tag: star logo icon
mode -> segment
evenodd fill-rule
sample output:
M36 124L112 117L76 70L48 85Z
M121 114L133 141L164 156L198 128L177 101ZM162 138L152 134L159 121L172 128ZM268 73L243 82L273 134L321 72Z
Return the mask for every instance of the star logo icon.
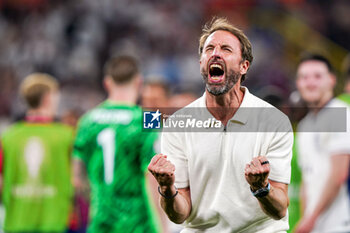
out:
M160 116L163 114L158 109L155 113L155 111L147 111L143 112L143 128L146 129L160 129L161 127L161 120Z
M151 113L151 114L153 117L151 121L152 122L157 119L159 118L157 117L161 116L161 113L159 112L159 108L155 113Z

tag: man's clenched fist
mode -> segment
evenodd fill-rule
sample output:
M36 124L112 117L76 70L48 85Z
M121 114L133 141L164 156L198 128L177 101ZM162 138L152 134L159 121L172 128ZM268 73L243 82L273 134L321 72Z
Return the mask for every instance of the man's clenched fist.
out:
M253 158L253 159L250 164L247 164L245 170L245 177L247 181L250 185L253 191L266 187L268 183L268 176L270 171L270 167L267 158L264 156L260 156Z
M167 156L162 154L156 154L152 159L148 167L148 169L152 174L155 178L160 186L167 186L169 187L173 185L175 181L175 174L174 176L175 167L171 162L167 160Z

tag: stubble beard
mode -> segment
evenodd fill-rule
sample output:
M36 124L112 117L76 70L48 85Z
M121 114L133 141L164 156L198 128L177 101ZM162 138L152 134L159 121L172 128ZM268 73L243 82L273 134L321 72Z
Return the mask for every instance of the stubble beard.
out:
M208 79L208 72L203 69L201 71L202 78L205 84L206 84L206 88L208 91L210 93L215 96L217 96L225 94L230 91L233 87L238 81L240 79L241 75L239 72L235 72L234 70L229 70L226 75L226 71L224 75L225 75L224 80L225 80L224 84L209 84Z

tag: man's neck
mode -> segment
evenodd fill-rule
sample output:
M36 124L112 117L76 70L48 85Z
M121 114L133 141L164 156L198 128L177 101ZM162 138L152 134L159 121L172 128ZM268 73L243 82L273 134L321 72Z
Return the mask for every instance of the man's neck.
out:
M112 102L124 103L127 104L132 105L136 104L138 94L136 92L134 88L127 86L123 87L117 87L108 93L108 100Z
M325 94L320 100L316 102L306 104L308 105L308 106L314 114L316 114L323 108L324 108L333 97L333 93L331 92L326 94Z
M210 94L207 89L206 92L206 105L209 111L215 118L219 120L225 125L227 124L228 120L232 118L237 110L241 104L245 93L244 92L241 88L239 83L237 83L228 93L221 95L217 96Z
M40 107L39 108L31 109L30 109L26 112L26 116L34 117L38 117L53 118L53 116L52 112L46 109L47 108Z
M49 122L53 121L54 117L54 115L50 111L45 108L41 107L33 109L29 109L26 113L26 118L25 116L26 121L31 122L40 122L42 123Z

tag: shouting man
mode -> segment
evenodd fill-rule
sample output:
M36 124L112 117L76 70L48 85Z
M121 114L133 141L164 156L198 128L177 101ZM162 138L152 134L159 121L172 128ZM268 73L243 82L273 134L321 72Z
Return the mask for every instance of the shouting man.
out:
M240 86L253 60L251 45L247 37L238 29L222 18L217 18L204 27L199 43L200 69L206 88L204 95L186 107L196 109L200 112L205 111L223 124L219 132L167 132L162 134L161 145L162 154L154 156L148 168L158 181L161 206L172 221L176 223L186 223L182 233L195 232L285 232L288 228L287 208L289 201L287 192L291 169L290 164L292 152L293 136L289 120L286 116L272 106L251 94L246 87ZM200 113L193 110L195 115Z

